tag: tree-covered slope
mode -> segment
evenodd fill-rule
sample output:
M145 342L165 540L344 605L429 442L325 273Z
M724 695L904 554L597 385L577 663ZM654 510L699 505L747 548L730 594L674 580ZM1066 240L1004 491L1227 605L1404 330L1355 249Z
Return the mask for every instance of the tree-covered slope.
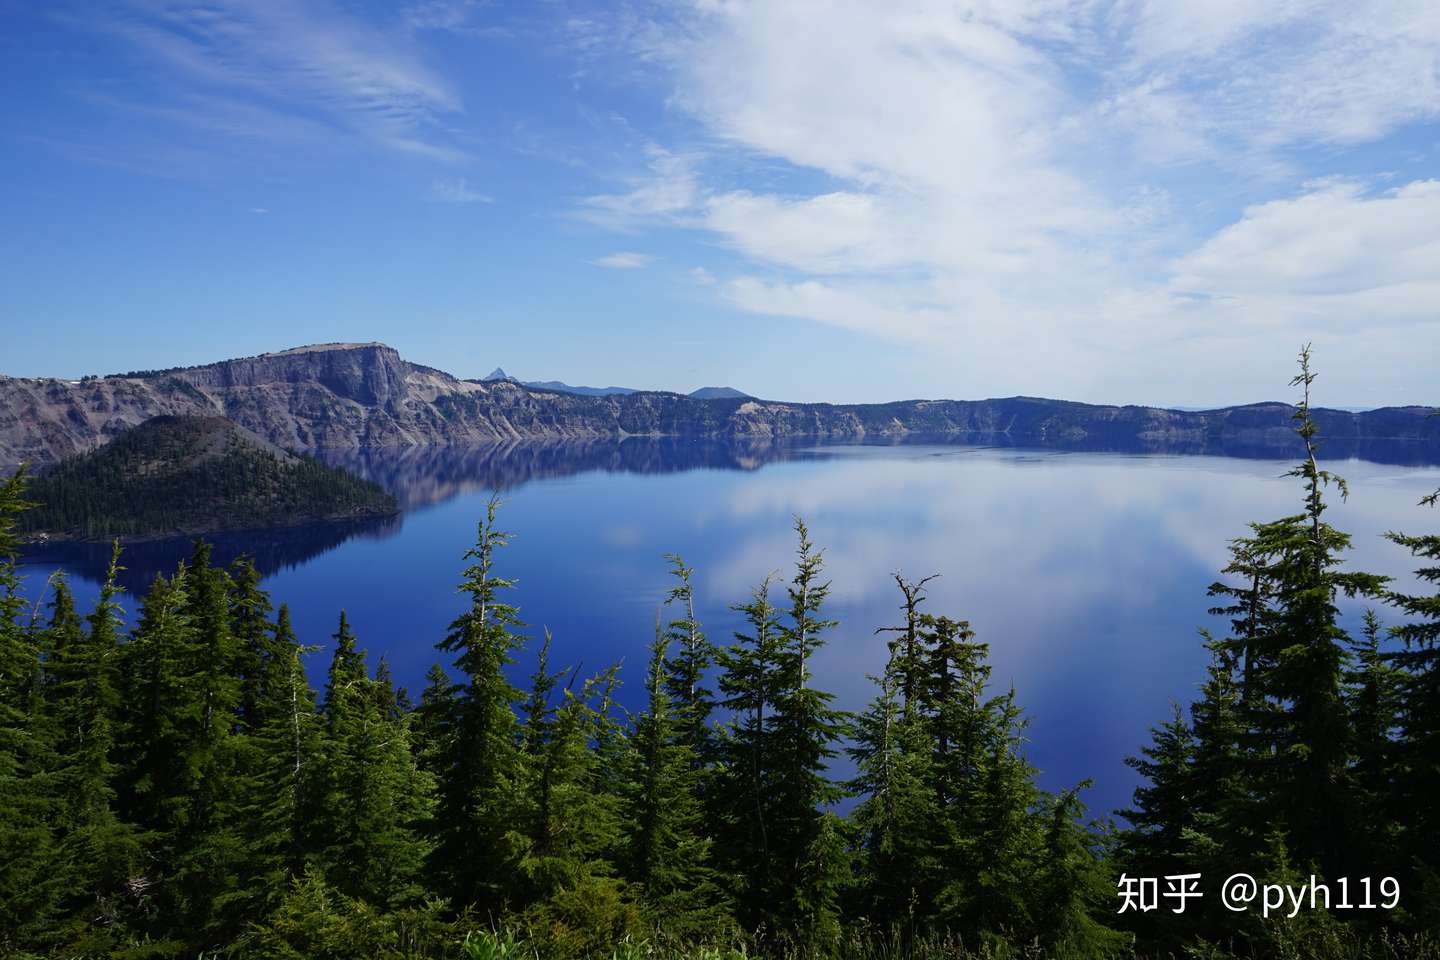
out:
M22 516L22 530L32 534L85 538L144 537L210 532L392 514L397 508L394 498L375 484L271 445L222 417L159 416L125 432L103 448L62 461L34 478L27 495L37 506Z
M1088 818L1082 782L1050 792L1027 756L1025 714L1015 689L994 682L987 644L966 621L933 608L922 577L898 574L894 626L861 629L885 658L863 712L841 711L815 670L835 629L824 556L798 518L794 566L755 585L729 639L710 634L695 615L696 573L677 555L657 613L639 711L619 707L620 662L589 674L561 659L585 641L525 628L492 499L461 562L462 604L417 699L396 686L385 657L370 661L364 647L413 650L415 635L363 635L340 610L322 695L306 676L307 642L247 557L222 568L206 542L131 603L119 587L124 553L112 551L94 607L82 612L64 576L49 578L40 597L23 594L14 529L29 494L20 473L0 485L0 958L302 960L1138 960L1440 960L1434 878L1440 874L1440 818L1436 811L1440 705L1440 537L1392 534L1421 564L1411 594L1344 563L1350 538L1323 518L1340 480L1315 462L1306 363L1292 514L1249 526L1216 584L1194 604L1230 622L1205 641L1212 658L1197 700L1161 723L1130 761L1142 778L1122 829ZM1353 632L1338 603L1350 594L1375 607ZM527 690L513 682L521 658L536 664ZM849 780L833 779L842 752L853 762ZM1064 626L1083 649L1084 623Z

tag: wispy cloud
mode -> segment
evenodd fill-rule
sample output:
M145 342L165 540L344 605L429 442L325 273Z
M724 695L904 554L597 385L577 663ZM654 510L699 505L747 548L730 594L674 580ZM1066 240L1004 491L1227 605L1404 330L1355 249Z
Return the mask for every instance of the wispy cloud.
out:
M486 4L482 0L423 0L405 7L403 14L404 22L413 29L457 30L468 25L473 15Z
M591 265L612 269L636 269L646 267L655 260L653 256L637 252L621 251L590 260Z
M1298 186L1313 170L1294 148L1373 141L1409 123L1440 118L1440 23L1429 0L1398 0L1382 10L1327 0L1265 4L1031 0L1007 4L903 0L881 17L867 0L833 0L803 5L733 0L656 13L650 34L627 27L611 41L640 43L673 86L668 102L698 120L707 134L704 159L680 146L650 145L624 190L587 197L577 215L600 226L629 231L658 225L703 231L749 264L716 292L740 310L809 320L922 346L976 378L1007 370L1011 388L1117 392L1154 379L1134 358L1145 353L1184 369L1176 396L1216 375L1242 336L1249 350L1285 357L1319 325L1352 331L1440 314L1440 289L1424 271L1440 252L1433 184L1418 181L1378 195L1354 181L1318 189ZM777 159L797 174L784 191L751 178L737 189L733 172L755 157ZM1216 188L1242 214L1228 229L1217 227ZM1201 360L1188 363L1167 345L1178 342ZM1440 347L1432 322L1427 342Z
M80 99L101 109L124 114L135 120L170 124L201 136L218 135L222 137L260 142L298 144L311 148L335 137L336 129L322 119L281 110L267 103L246 101L244 94L220 93L190 89L169 90L163 99L143 99L138 95L118 96L87 88L76 95Z
M1351 143L1371 140L1404 123L1440 116L1440 61L1440 21L1430 0L1392 0L1383 4L1348 3L1341 0L1283 0L1262 4L1236 3L1182 4L1148 0L1135 7L1131 39L1133 72L1152 79L1175 101L1187 125L1266 145L1306 142Z
M629 189L621 193L595 195L585 199L576 214L579 218L598 225L617 230L631 230L691 213L702 195L697 168L700 158L694 153L674 152L652 144L645 149L648 171L627 181Z
M431 182L430 198L436 201L455 204L494 203L494 197L472 188L465 177L449 179L436 179Z
M127 40L148 63L169 69L180 84L168 100L150 105L153 110L179 109L196 96L244 98L244 128L253 131L268 121L280 126L321 121L383 147L451 162L465 157L442 127L443 119L463 112L462 100L451 85L425 64L421 51L401 36L364 21L323 0L215 0L205 3L164 0L130 0L121 13L94 24Z

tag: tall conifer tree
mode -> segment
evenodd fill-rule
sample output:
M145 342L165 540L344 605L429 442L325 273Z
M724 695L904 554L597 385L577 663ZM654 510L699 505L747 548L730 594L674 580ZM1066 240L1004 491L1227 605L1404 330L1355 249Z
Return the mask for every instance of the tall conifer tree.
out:
M331 637L334 647L326 682L324 712L328 727L333 731L344 723L346 713L356 708L354 699L344 695L347 688L360 684L367 678L364 652L359 649L357 639L349 623L347 615L343 609L340 613L336 632Z
M1413 855L1412 874L1419 881L1412 886L1428 891L1423 914L1429 920L1440 923L1440 908L1435 908L1428 893L1440 894L1440 813L1433 799L1440 794L1440 534L1408 535L1391 532L1387 538L1410 551L1422 564L1415 574L1422 587L1430 587L1431 593L1390 592L1388 598L1408 619L1392 631L1402 647L1388 654L1388 660L1401 670L1399 733L1395 747L1395 802L1406 815L1405 847ZM1422 505L1436 506L1439 491L1422 499Z
M502 599L515 581L496 575L497 552L507 544L510 536L496 526L499 498L491 498L478 529L476 544L464 556L469 562L459 589L469 595L470 607L453 622L439 649L455 654L455 666L464 677L450 711L452 727L445 743L446 755L438 762L439 790L437 845L431 863L441 888L457 908L476 903L488 908L499 907L516 860L510 835L515 829L514 813L523 775L514 705L522 696L504 675L522 641L515 631L522 626L515 606Z
M895 578L904 598L905 625L876 632L896 632L883 674L872 678L880 689L868 710L857 719L853 746L848 750L858 769L849 789L863 797L852 818L858 831L863 881L859 894L859 908L876 924L900 926L906 938L922 930L933 920L935 900L943 867L943 855L935 842L941 807L936 796L932 739L919 709L922 699L923 667L919 605L924 601L924 586L930 577L913 583L896 574Z
M677 720L679 733L684 739L691 753L691 762L698 768L704 766L712 753L709 719L714 707L714 693L706 687L707 674L714 661L714 652L696 615L692 579L694 572L677 554L666 556L672 567L672 574L678 582L666 595L666 605L678 608L679 616L671 620L667 629L667 640L676 653L666 661L667 676L666 684Z
M647 709L635 720L630 785L621 814L627 831L625 876L637 886L651 923L690 939L702 939L721 931L726 923L726 899L709 864L711 841L704 836L704 811L698 794L700 772L694 764L690 719L675 709L666 683L675 677L666 667L671 634L661 630L658 621L646 677Z
M328 880L344 894L384 909L419 902L425 894L419 880L430 846L417 831L431 816L434 790L431 776L417 768L410 741L411 717L395 712L395 693L387 680L366 676L363 652L358 651L343 619L331 672L332 683L325 709L330 720L326 733L322 763L327 794L322 809L329 828L321 831L325 844L321 857Z
M76 620L66 643L54 647L54 658L49 667L54 679L50 695L57 733L55 774L63 805L60 855L67 878L69 912L88 916L99 930L122 921L125 906L124 885L140 866L140 844L134 830L116 817L113 781L117 773L113 757L116 719L119 706L115 675L119 650L120 608L117 600L120 548L114 544L111 558L95 609L88 615L84 631ZM57 590L57 608L67 602ZM68 623L69 614L56 618Z
M1296 431L1305 445L1305 458L1288 474L1303 480L1305 509L1278 543L1276 653L1262 680L1268 700L1282 709L1269 712L1270 723L1261 728L1262 746L1271 748L1266 776L1273 812L1289 830L1289 849L1301 865L1312 860L1329 876L1341 876L1349 865L1351 832L1360 829L1348 783L1348 720L1342 698L1342 679L1348 659L1348 636L1339 623L1338 598L1379 595L1387 578L1369 574L1336 570L1351 539L1324 521L1326 487L1334 485L1343 497L1349 492L1343 479L1319 467L1316 457L1318 429L1311 414L1310 397L1313 379L1308 345L1299 355L1300 372L1291 383L1303 389L1295 415Z
M330 815L327 772L323 767L325 722L317 710L315 693L306 676L303 657L318 648L300 644L293 630L288 606L282 604L269 628L260 696L255 700L259 725L250 735L250 760L247 778L242 782L240 804L247 822L249 851L249 879L242 908L257 916L277 904L294 879L304 873L307 860L326 840L325 821Z
M438 779L446 757L450 756L451 749L450 740L453 736L458 706L458 688L439 663L431 664L426 676L426 684L415 712L414 725L414 741L418 765Z
M721 702L732 717L718 747L718 782L713 795L713 822L709 832L718 838L717 857L738 885L737 912L742 925L755 930L781 893L770 836L775 827L779 752L774 717L776 700L780 690L781 638L780 610L771 602L772 577L767 576L752 594L750 600L733 608L745 618L747 631L735 633L735 643L719 652Z
M1397 741L1401 723L1403 671L1390 662L1382 645L1383 627L1374 609L1365 610L1361 635L1351 640L1352 667L1345 673L1345 693L1350 725L1353 782L1356 809L1369 823L1368 829L1354 833L1352 841L1362 845L1354 860L1374 864L1376 872L1394 876L1404 871L1400 837L1410 811L1398 802Z
M796 518L797 546L795 572L788 588L789 616L780 629L777 659L774 724L776 802L768 832L778 883L786 895L772 906L776 928L806 944L826 944L838 935L838 894L847 870L833 815L823 809L841 800L845 790L826 775L829 762L838 755L837 743L847 732L847 715L833 707L833 694L815 688L812 682L813 655L825 644L824 633L838 624L822 615L830 584L821 580L824 556L813 545L804 521Z
M547 730L526 755L528 775L518 871L521 881L519 895L531 905L524 915L557 952L588 955L611 949L614 944L638 932L638 914L616 869L623 840L620 822L620 797L602 788L609 779L594 745L607 736L607 719L595 705L606 703L615 680L613 667L575 687L574 670L553 710L548 708Z
M48 924L66 879L52 868L55 856L53 826L56 809L52 787L43 775L50 763L51 745L34 710L38 693L36 683L40 673L39 640L27 618L22 619L24 604L17 567L19 544L15 532L15 517L29 505L23 498L25 472L18 470L0 485L0 953L15 950Z
M236 735L241 716L242 662L232 628L231 581L226 570L211 565L212 549L208 542L196 541L188 568L185 609L190 637L186 660L181 669L198 713L191 748L194 787L184 829L176 839L172 891L183 896L185 924L191 935L204 931L200 943L222 943L243 929L244 919L237 910L248 899L244 886L249 855L243 813L238 804L248 751L245 739Z
M205 712L201 692L192 681L199 655L189 611L188 568L182 563L172 577L157 576L142 602L138 622L128 642L121 647L122 709L118 748L122 763L119 803L122 814L156 837L165 849L173 848L177 835L189 825L202 765L200 743Z
M231 565L230 627L239 682L239 724L245 732L255 732L262 728L268 718L267 711L283 711L289 650L280 644L270 621L272 606L269 596L260 586L261 577L252 560L243 556Z

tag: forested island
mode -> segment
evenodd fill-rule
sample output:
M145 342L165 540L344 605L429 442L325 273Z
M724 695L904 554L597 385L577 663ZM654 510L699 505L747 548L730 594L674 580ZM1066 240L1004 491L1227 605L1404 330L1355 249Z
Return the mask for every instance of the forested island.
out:
M138 539L306 524L334 520L357 520L392 515L399 511L395 499L376 484L271 445L222 417L160 416L143 422L97 450L61 461L30 480L27 495L34 505L19 518L19 530L33 539Z
M896 574L897 618L876 632L889 654L867 710L849 715L813 683L812 664L831 630L823 554L797 519L794 569L736 600L746 626L728 641L709 637L694 615L693 570L673 555L671 588L638 676L612 665L585 677L570 665L571 639L528 636L505 573L506 534L493 499L458 576L469 606L435 642L440 658L417 698L394 686L384 659L370 670L359 638L340 611L324 692L310 688L303 665L309 650L245 559L217 568L207 545L148 589L128 631L121 617L119 546L95 608L79 612L61 575L39 596L21 596L16 533L28 500L23 472L0 485L0 951L9 956L337 958L775 958L1440 957L1440 555L1440 535L1391 534L1395 548L1415 555L1428 595L1397 594L1383 578L1343 567L1349 538L1323 518L1343 480L1318 465L1305 364L1295 428L1306 454L1294 468L1296 512L1240 530L1208 601L1229 627L1205 641L1213 658L1198 701L1136 736L1135 767L1145 779L1119 823L1085 811L1083 783L1046 793L1025 756L1022 693L991 685L986 643L960 617L926 608L926 578ZM1395 878L1401 892L1393 909L1226 910L1217 885L1241 870L1268 884L1350 880ZM1122 878L1201 874L1203 895L1182 912L1123 910ZM540 652L528 690L513 686L506 671L527 642ZM615 706L620 682L643 683L647 705L633 716ZM1348 597L1373 607L1360 632L1348 633L1337 605ZM843 754L857 772L842 782L829 772Z

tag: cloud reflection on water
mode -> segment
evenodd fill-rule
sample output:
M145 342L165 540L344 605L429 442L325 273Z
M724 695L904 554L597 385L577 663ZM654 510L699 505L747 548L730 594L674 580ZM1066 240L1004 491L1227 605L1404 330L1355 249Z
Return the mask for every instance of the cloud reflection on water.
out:
M874 629L896 623L898 594L889 576L941 574L930 586L929 610L969 619L991 650L997 687L1013 686L1032 719L1030 753L1053 789L1093 776L1092 807L1105 811L1127 803L1134 778L1121 760L1139 747L1172 699L1189 702L1205 661L1195 630L1213 623L1205 591L1225 562L1227 541L1246 532L1246 524L1300 511L1302 490L1280 461L923 445L751 448L628 441L624 444L522 450L366 452L351 463L392 484L409 508L402 521L348 540L332 531L258 534L275 600L289 602L303 642L325 644L343 607L373 660L386 654L399 681L418 691L438 640L465 602L454 588L490 488L506 490L502 524L517 535L502 560L532 633L554 629L556 661L596 669L622 658L629 664L621 700L635 707L642 696L636 673L668 583L663 553L680 552L697 571L699 613L714 640L727 643L740 622L731 608L770 570L788 576L794 548L792 517L803 514L824 551L833 588L830 614L843 621L815 663L817 680L848 709L863 709L886 652ZM1380 538L1384 530L1435 530L1440 514L1415 505L1440 483L1438 470L1353 461L1328 464L1351 480L1351 500L1333 498L1328 520L1356 537L1351 564L1408 580L1411 558ZM189 547L132 549L127 561L138 584L149 580L151 554L168 569ZM57 564L94 576L84 563L50 556L29 567L32 585ZM323 677L328 650L311 659L311 677ZM245 550L245 536L231 535L226 551ZM523 684L533 646L513 673Z
M1301 510L1301 489L1285 463L1211 458L1152 458L1078 454L1020 455L1006 451L860 451L819 464L793 463L752 476L700 510L708 525L727 528L726 546L702 575L704 588L713 595L738 596L769 569L784 568L794 547L787 520L801 513L825 551L837 613L845 622L816 667L821 684L840 693L846 706L857 706L871 692L863 674L876 671L884 659L883 641L869 631L897 620L899 596L887 574L898 569L911 578L939 572L929 588L929 609L968 619L991 648L997 686L1014 685L1033 719L1031 752L1053 787L1095 775L1104 808L1125 802L1132 781L1120 758L1138 748L1149 725L1164 719L1169 699L1189 702L1205 661L1196 628L1226 626L1208 615L1205 591L1226 561L1228 540L1246 533L1248 522L1274 519ZM1410 559L1379 536L1387 529L1420 529L1440 519L1415 505L1435 484L1435 470L1402 471L1354 460L1339 466L1353 485L1348 503L1334 496L1326 519L1355 535L1350 564L1410 580Z

